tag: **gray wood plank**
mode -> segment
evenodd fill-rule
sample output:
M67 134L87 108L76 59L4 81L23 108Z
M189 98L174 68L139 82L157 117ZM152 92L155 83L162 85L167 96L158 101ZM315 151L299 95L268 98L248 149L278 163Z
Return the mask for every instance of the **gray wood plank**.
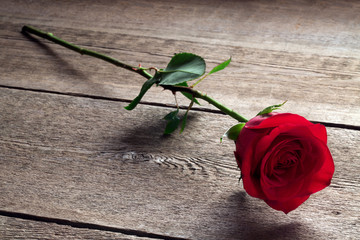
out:
M284 109L300 114L312 120L348 124L359 125L360 113L360 53L358 43L360 29L357 22L360 5L357 1L348 1L345 5L338 1L317 4L301 1L294 1L290 3L279 2L269 5L261 1L231 1L224 4L214 0L206 4L200 1L171 1L171 8L167 7L165 13L162 9L169 4L159 1L152 1L151 5L153 10L149 12L149 4L139 0L131 4L125 1L86 3L87 10L83 11L84 3L55 2L38 2L30 4L23 1L4 2L0 10L1 24L0 36L1 60L0 84L14 86L91 94L130 100L136 96L144 80L125 71L87 57L83 57L47 42L34 43L19 33L22 24L33 24L75 43L106 53L135 65L139 63L145 66L153 66L163 67L175 51L190 51L202 55L209 61L209 69L229 56L233 56L233 62L229 68L218 74L210 77L199 86L199 88L234 109L250 117L266 106L289 100ZM154 89L145 96L144 101L167 103L173 103L172 93L162 93L161 89ZM203 107L212 108L205 103ZM185 106L188 101L181 101ZM65 8L71 10L61 11Z
M155 238L140 237L128 235L115 232L96 230L84 228L74 228L70 226L55 224L57 223L51 223L36 221L22 219L2 216L0 216L0 236L2 240L25 239L29 240L32 239L63 239L100 239L108 239L131 240L144 240L157 239Z
M358 26L360 4L355 0L344 2L340 0L321 2L294 1L290 2L279 1L270 4L263 1L255 1L247 2L231 1L221 2L217 0L212 0L205 2L198 0L179 1L175 0L165 2L157 0L150 3L143 0L139 0L131 2L123 1L98 1L91 4L85 1L74 3L70 1L55 2L39 1L30 4L26 1L4 1L1 7L4 20L11 18L15 15L13 22L22 24L26 21L36 22L53 27L64 27L64 20L66 25L74 29L81 30L86 26L96 31L106 30L115 33L127 33L141 36L166 38L174 40L214 43L223 43L247 47L265 48L293 52L307 52L331 55L339 54L358 58L359 48L357 41ZM307 45L307 49L298 48Z
M185 238L200 239L269 239L327 239L354 239L358 235L359 223L359 187L360 131L328 128L329 146L335 160L336 172L331 186L313 196L296 210L287 215L271 209L263 202L246 195L237 179L239 175L233 155L234 146L232 142L219 143L219 137L234 122L225 116L216 114L192 112L188 127L184 134L165 137L161 134L165 123L160 120L169 109L142 105L137 112L123 111L124 103L6 89L0 89L0 107L1 111L0 146L0 209L10 211L98 224Z

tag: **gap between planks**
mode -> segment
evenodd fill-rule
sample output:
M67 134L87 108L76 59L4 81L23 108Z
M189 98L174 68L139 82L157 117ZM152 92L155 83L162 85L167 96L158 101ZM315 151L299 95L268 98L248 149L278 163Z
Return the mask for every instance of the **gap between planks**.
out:
M0 84L0 88L4 88L18 90L28 91L40 93L45 93L52 94L69 96L86 98L110 101L121 102L126 102L130 103L132 101L128 99L117 98L113 97L107 97L103 96L86 94L82 93L66 92L62 92L50 90L38 89L19 87L15 86L3 85ZM327 122L310 120L309 121L315 124L321 124L327 127L330 127L344 129L355 130L360 131L360 126L347 124L343 124ZM152 106L164 107L169 108L176 108L176 106L172 104L159 103L157 102L141 101L140 104ZM226 115L219 110L197 107L192 107L191 111L205 112ZM188 106L179 105L179 108L184 110L188 109Z
M78 221L73 221L66 219L57 218L40 216L30 214L0 210L0 216L4 216L9 217L26 220L30 220L39 222L50 223L56 223L54 224L69 226L75 228L79 228L93 230L97 230L123 234L133 236L150 238L155 239L178 240L184 240L185 238L167 236L159 234L136 230L121 228L102 225L97 224Z

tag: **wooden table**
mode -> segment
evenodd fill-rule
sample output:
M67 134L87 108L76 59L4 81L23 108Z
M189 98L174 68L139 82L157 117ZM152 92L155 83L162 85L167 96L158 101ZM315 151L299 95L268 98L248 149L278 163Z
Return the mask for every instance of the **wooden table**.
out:
M0 6L0 227L1 239L288 239L358 239L360 231L360 3L356 0L342 1L222 1L218 0L122 1L44 1L1 0ZM231 56L233 61L227 69L211 76L198 85L199 89L249 118L265 107L288 100L282 111L300 114L312 121L322 122L327 126L329 146L334 158L336 169L331 186L311 196L309 200L288 215L271 209L263 201L248 196L243 189L233 154L234 144L230 141L219 142L219 138L236 121L217 112L205 102L191 110L185 133L166 136L162 134L165 124L163 116L174 109L174 99L171 92L154 87L145 96L141 104L134 111L127 111L123 108L137 95L144 80L141 76L93 58L78 54L46 40L21 34L21 27L26 24L37 27L78 45L107 54L133 65L164 67L175 52L192 52L204 57L208 64L208 70ZM189 102L179 97L179 104L186 108Z

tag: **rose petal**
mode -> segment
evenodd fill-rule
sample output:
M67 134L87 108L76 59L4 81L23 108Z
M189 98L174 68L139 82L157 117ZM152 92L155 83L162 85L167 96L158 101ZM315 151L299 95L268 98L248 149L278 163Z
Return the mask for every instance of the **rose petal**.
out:
M286 113L285 114L275 113L271 113L266 115L256 117L250 120L245 126L241 132L236 142L236 149L235 156L238 164L242 172L244 187L249 195L263 199L273 208L287 213L295 209L307 199L311 194L324 188L330 184L334 171L334 164L329 150L326 144L327 140L327 136L325 127L319 124L313 124L299 115Z
M323 159L322 163L319 167L316 172L312 173L305 183L306 191L304 191L304 194L312 194L321 190L326 187L330 185L332 177L334 173L335 169L334 163L330 152L326 145L323 144L323 142L319 141L319 144L313 150L313 154L317 156L318 156L319 159Z
M309 196L302 196L304 197L299 197L291 199L292 200L283 201L279 201L273 200L275 201L269 200L265 200L266 203L271 207L276 210L282 211L286 214L294 210L309 198Z
M262 116L257 116L254 121L249 124L247 123L245 127L253 129L271 128L289 124L299 126L305 126L312 125L312 123L308 121L308 120L301 116L296 114L286 113L278 114L280 113L271 113L270 117ZM259 121L262 120L261 122Z
M324 126L320 124L314 124L308 127L308 128L314 136L318 138L325 144L327 144L327 134L325 126Z

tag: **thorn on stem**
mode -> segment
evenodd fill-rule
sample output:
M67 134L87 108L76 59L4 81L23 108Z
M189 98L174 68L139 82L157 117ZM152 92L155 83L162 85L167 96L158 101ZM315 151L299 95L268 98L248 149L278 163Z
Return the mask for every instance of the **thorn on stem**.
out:
M150 67L147 69L151 70L155 70L155 72L158 72L160 70L158 68L154 67Z

